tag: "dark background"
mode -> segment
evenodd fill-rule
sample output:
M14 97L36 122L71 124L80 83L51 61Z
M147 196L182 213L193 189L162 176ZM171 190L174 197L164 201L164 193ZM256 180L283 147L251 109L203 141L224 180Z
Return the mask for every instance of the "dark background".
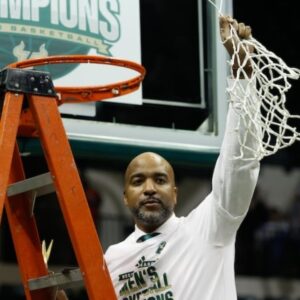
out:
M287 215L264 204L264 195L257 191L254 196L250 210L241 226L237 236L236 251L236 271L238 275L286 278L300 278L300 263L299 259L300 249L300 236L298 225L300 218L299 210L300 194L295 195L294 204L294 210L297 226L293 226L292 215ZM297 41L300 35L299 14L297 7L298 1L294 0L265 0L261 1L257 0L247 1L233 0L234 16L237 20L251 26L253 36L267 48L278 55L291 67L300 67L300 45ZM273 165L280 166L287 172L300 167L300 143L298 142L288 148L281 150L274 155L263 159L262 165ZM300 114L300 81L292 81L292 87L288 93L286 106L292 114ZM299 121L293 121L289 122L299 130L300 126ZM282 299L291 299L287 295Z

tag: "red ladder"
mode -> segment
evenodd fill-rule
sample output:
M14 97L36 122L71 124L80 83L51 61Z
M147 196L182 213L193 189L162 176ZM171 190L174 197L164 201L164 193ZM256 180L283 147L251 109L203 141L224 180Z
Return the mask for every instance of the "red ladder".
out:
M53 181L62 213L79 267L72 276L82 277L89 299L94 300L110 300L117 299L114 290L108 270L105 263L103 253L73 156L63 125L59 112L54 88L48 73L29 70L7 69L0 74L0 91L3 95L0 125L0 222L3 210L5 208L24 287L26 300L40 300L51 299L52 286L63 282L62 274L50 275L43 259L41 243L32 209L32 200L25 192L38 183L39 176L30 180L25 178L22 161L17 144L17 137L22 128L23 116L31 113L32 117L31 122L37 131L50 172L48 178ZM28 81L36 81L35 85L28 89Z

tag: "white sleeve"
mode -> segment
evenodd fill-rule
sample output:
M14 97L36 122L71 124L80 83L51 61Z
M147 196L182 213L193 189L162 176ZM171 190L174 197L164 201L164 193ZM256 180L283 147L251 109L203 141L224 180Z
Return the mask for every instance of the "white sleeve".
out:
M258 160L248 160L234 159L240 154L240 146L238 141L237 128L239 117L237 113L230 104L229 110L227 116L226 129L220 153L214 171L212 183L212 191L204 201L188 216L187 220L193 228L199 232L203 239L214 245L221 246L225 245L234 240L236 232L247 212L254 192L258 177L260 164ZM255 147L256 140L250 136L247 139L246 144L252 147ZM242 123L238 129L241 134L247 128L242 128Z
M239 116L232 106L237 105L237 101L242 101L239 99L230 99L235 101L230 103L227 117L226 128L220 153L215 167L212 184L212 195L215 202L224 210L234 217L244 216L249 207L257 181L259 172L259 160L234 159L239 156L240 146L236 130L238 130L240 135L248 137L244 143L250 147L248 148L256 148L257 139L250 135L242 134L250 129L245 127L244 122L239 122ZM247 80L243 80L239 83L247 85ZM255 97L256 89L252 88L253 97ZM229 85L234 83L233 81L229 81ZM247 151L245 151L243 155L247 156ZM257 105L259 105L257 97L256 99Z

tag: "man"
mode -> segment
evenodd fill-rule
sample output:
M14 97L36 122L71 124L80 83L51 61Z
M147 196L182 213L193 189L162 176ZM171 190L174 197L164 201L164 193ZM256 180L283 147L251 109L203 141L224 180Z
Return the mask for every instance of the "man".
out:
M136 225L134 232L121 243L109 247L105 256L118 299L129 300L230 300L237 299L234 277L234 247L236 233L248 209L258 177L259 169L259 161L233 160L238 155L239 147L235 130L238 118L231 106L228 113L226 130L220 154L216 164L213 179L212 191L203 202L186 217L177 218L174 214L174 210L177 200L177 190L172 166L163 158L157 154L149 152L143 153L134 158L129 164L125 174L124 203L132 212ZM240 38L248 38L251 33L251 29L243 24L239 24L231 18L220 17L220 24L221 36L229 55L233 53L232 40L227 41L230 23L236 28ZM243 77L251 76L252 68L246 61L244 69ZM246 142L250 146L255 146L255 141L249 137ZM242 62L245 56L241 50L239 56ZM240 132L245 129L240 127Z

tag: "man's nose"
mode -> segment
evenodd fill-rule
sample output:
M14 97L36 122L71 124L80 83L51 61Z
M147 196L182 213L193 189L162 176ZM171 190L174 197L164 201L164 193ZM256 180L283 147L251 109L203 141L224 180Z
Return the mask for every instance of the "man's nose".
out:
M147 179L145 182L145 184L144 193L150 195L148 194L152 194L156 193L156 190L155 185L152 179Z

